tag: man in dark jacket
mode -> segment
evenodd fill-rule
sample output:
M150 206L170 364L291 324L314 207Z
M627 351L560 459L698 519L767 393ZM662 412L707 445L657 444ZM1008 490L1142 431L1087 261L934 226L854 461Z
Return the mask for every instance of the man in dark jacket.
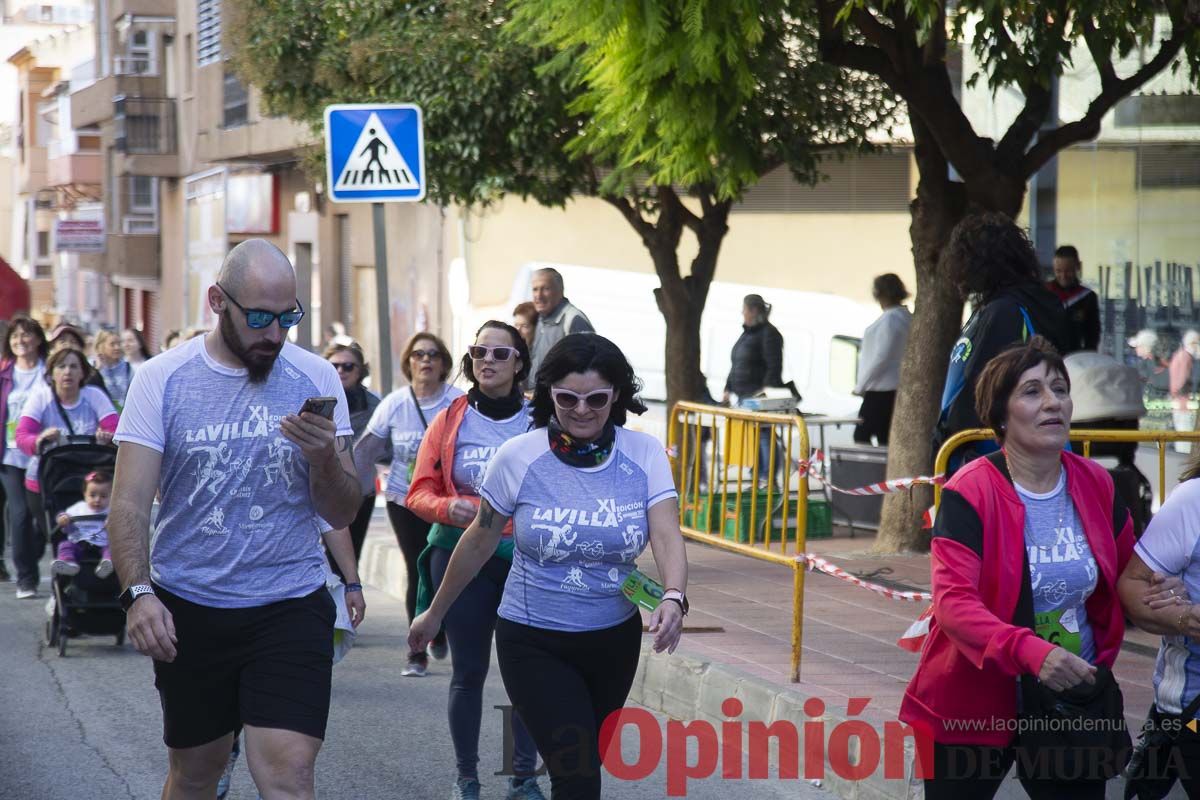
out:
M731 366L724 392L724 401L728 403L731 393L741 399L753 396L765 388L783 386L782 374L783 360L783 338L778 329L769 322L771 307L759 294L751 294L744 297L743 314L743 332L736 342L731 353Z
M943 253L944 273L958 286L963 298L972 300L975 307L950 354L940 414L933 436L934 457L946 440L959 431L983 427L975 408L975 383L980 372L991 359L1010 346L1041 334L1062 352L1069 352L1070 334L1065 313L1057 298L1042 285L1038 261L1026 234L1006 216L997 212L966 217L954 230ZM995 443L989 440L959 448L950 462L952 471L972 457L997 450Z
M1062 352L1064 356L1072 352L1082 350L1097 351L1101 334L1101 322L1097 294L1080 283L1081 265L1077 249L1070 245L1062 245L1055 252L1053 261L1055 278L1045 285L1059 300L1066 312L1070 338L1067 349Z

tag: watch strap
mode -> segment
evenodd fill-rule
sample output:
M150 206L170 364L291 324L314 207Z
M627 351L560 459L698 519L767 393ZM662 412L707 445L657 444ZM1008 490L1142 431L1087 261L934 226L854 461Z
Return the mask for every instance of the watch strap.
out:
M147 594L154 594L153 586L146 584L135 584L125 589L121 594L119 599L123 610L128 611L135 601L140 597Z

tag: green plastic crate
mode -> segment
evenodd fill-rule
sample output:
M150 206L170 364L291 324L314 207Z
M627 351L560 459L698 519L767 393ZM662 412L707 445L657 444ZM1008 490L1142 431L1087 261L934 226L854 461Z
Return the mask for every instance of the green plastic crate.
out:
M714 532L715 526L710 518L710 511L717 511L717 505L719 501L715 498L711 498L706 494L700 493L694 505L685 500L681 516L684 527L690 528L710 533Z
M823 539L832 538L832 511L829 502L823 498L810 498L808 503L806 539Z

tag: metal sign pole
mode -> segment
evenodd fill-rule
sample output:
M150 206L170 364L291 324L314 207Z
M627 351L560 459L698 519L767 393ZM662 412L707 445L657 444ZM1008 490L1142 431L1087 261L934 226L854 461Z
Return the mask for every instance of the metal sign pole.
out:
M384 204L376 201L372 204L376 275L376 284L379 348L379 381L378 392L382 397L392 390L392 360L390 330L390 307L388 287L386 235L384 208Z

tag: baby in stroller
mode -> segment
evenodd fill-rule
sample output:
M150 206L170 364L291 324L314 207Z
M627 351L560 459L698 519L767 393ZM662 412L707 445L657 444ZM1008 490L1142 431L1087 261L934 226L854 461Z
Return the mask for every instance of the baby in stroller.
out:
M114 572L106 527L112 488L112 476L105 471L97 470L87 474L84 479L83 500L75 503L57 516L56 523L66 535L58 545L56 557L51 566L51 574L72 576L80 572L80 543L89 543L101 549L101 558L94 571L97 578L106 579Z

